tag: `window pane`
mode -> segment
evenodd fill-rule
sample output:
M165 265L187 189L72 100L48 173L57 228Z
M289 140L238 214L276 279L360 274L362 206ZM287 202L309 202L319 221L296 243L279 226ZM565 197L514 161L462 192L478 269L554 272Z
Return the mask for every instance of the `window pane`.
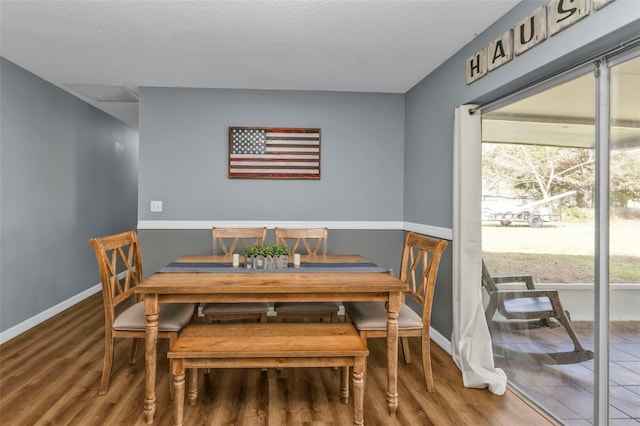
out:
M497 290L485 291L488 310L495 311L490 322L496 365L506 371L510 383L555 417L566 422L593 421L593 372L594 264L595 94L595 78L591 73L484 115L482 123L483 151L483 258ZM496 277L520 275L519 282ZM531 276L528 289L522 274ZM563 316L564 311L569 311L570 317Z
M610 309L610 349L609 353L610 401L609 413L611 418L640 421L640 397L637 392L640 387L640 264L640 225L640 58L636 58L611 68L610 73L610 209L610 285L609 289Z

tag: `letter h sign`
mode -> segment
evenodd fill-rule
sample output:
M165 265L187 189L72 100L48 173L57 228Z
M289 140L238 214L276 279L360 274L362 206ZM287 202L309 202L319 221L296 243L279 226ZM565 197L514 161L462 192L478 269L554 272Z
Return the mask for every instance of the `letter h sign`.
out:
M467 84L473 82L482 77L487 73L487 68L486 47L478 51L473 55L467 58L466 63L466 80Z

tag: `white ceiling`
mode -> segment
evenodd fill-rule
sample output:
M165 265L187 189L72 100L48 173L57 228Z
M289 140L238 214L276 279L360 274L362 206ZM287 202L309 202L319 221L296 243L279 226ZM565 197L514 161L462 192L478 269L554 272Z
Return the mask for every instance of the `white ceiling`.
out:
M0 0L0 54L7 59L133 126L138 126L138 105L134 102L98 102L88 98L67 85L119 85L137 94L142 86L174 87L317 90L404 93L513 7L520 0L400 0L196 1Z

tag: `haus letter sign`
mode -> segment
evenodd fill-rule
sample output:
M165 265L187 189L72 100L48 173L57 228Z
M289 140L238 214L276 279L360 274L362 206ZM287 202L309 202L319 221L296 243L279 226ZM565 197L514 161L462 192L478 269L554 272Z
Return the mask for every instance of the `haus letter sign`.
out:
M472 55L467 58L465 66L466 83L471 84L501 66L546 40L548 36L552 36L574 24L589 15L592 10L599 10L615 0L552 0L547 4L537 9L514 26Z

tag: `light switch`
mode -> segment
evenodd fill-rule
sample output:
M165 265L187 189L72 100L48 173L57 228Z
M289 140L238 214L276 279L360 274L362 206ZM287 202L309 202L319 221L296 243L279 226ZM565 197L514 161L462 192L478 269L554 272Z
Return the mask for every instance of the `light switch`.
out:
M163 202L161 201L151 201L150 204L150 211L153 212L162 212L163 210Z

